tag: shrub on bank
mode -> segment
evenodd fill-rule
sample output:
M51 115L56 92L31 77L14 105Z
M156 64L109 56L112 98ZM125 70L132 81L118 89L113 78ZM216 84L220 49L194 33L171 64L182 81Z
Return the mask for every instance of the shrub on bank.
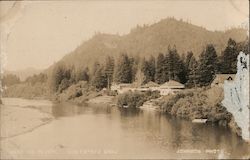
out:
M89 89L88 84L86 81L81 81L76 84L70 86L66 89L62 91L62 93L59 92L56 96L56 99L59 101L65 101L69 100L82 96L82 95L87 93Z
M208 122L216 123L222 126L227 126L231 120L232 116L226 109L224 106L222 106L220 102L214 103L216 104L211 104L210 101L211 97L207 94L207 90L199 89L200 90L196 90L184 91L175 95L173 95L169 96L167 100L161 105L161 109L165 112L174 116L185 118L193 120L199 118L197 119L203 118L208 119Z
M137 92L129 92L122 94L118 95L117 105L120 107L127 106L130 108L135 108L140 106L146 101L145 96L144 94Z
M148 100L157 98L159 97L159 93L157 92L153 92L149 91L147 92L143 92L145 93L139 92L128 92L121 94L118 95L117 100L117 104L119 107L128 106L130 108L136 108L142 106L144 102L148 101Z

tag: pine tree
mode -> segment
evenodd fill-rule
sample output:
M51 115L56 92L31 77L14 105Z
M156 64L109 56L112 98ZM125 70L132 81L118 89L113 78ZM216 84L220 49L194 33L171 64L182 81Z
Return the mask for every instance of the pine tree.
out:
M119 57L116 68L116 72L115 79L117 83L131 83L132 81L132 67L130 59L127 54L123 54Z
M151 56L148 62L149 68L149 75L150 79L148 80L152 81L155 81L156 63L155 57Z
M193 52L189 51L191 52L187 52L187 55L185 61L185 67L188 68L191 60L193 56Z
M94 70L91 82L92 82L92 84L97 90L101 90L103 88L107 87L107 83L108 83L106 74L105 73L104 66L100 65L99 63L95 63Z
M137 69L138 69L135 76L135 83L137 86L138 87L139 87L145 83L146 81L146 77L143 71L142 72L143 68L142 70L143 66L142 68L143 63L142 65L143 62L141 62Z
M163 54L161 53L160 53L157 58L156 67L155 78L155 82L159 84L161 84L165 82L164 75L164 68L165 58Z
M131 71L132 69L131 73L132 77L131 80L132 78L131 82L134 82L136 80L136 76L139 66L139 64L141 60L139 56L138 55L134 57L132 57L128 60L130 60Z
M183 77L181 76L186 76L181 74L185 74L184 73L182 69L185 67L183 66L184 64L180 58L179 54L178 54L175 46L171 49L170 47L168 51L169 52L167 58L167 69L166 69L168 73L167 73L169 81L170 80L172 80L181 81L181 79L183 79L182 81L184 81L185 81Z
M237 67L236 67L238 52L237 54L236 42L230 38L228 41L228 44L225 50L223 51L221 59L221 70L219 70L223 73L236 73Z
M190 59L188 69L188 77L187 86L190 87L196 87L198 82L198 63L193 55Z
M163 68L162 79L162 83L163 83L169 80L169 67L171 66L169 64L170 60L169 62L170 58L169 53L166 53L163 61Z
M178 64L180 64L179 69L180 69L177 75L179 79L180 83L185 84L186 83L188 79L187 80L188 76L187 71L188 70L186 66L185 67L186 64L185 63L186 61L184 53L181 58L182 59L180 59Z
M185 67L186 81L187 83L189 81L190 67L189 69L191 61L191 60L196 58L193 56L193 51L192 53L191 51L187 53L185 60L183 60L184 66Z
M155 73L155 60L153 56L151 56L149 60L145 60L145 58L142 60L141 69L145 77L145 79L143 83L146 83L150 81L154 81Z
M111 84L113 80L114 68L114 58L110 56L109 55L106 59L105 68L105 72L107 79L108 84L107 85L108 89L110 89Z
M198 71L199 73L199 85L204 86L205 86L209 85L215 76L217 68L217 56L216 51L213 45L211 44L210 43L202 53L200 56L199 63Z

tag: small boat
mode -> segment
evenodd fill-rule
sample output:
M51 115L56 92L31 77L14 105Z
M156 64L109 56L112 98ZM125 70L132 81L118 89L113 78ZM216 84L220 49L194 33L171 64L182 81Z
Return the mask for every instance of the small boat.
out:
M126 105L123 105L123 108L128 108L130 106Z
M192 120L192 123L206 123L207 121L207 119L196 119Z

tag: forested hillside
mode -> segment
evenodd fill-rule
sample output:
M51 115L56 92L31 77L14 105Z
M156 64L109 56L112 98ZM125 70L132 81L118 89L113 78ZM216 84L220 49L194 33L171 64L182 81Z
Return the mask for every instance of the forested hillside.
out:
M168 18L152 25L137 26L136 28L132 29L130 33L126 35L121 36L117 35L103 34L99 33L94 36L89 40L83 43L73 51L67 55L62 59L66 64L75 65L77 69L80 67L91 66L98 60L102 61L107 55L112 55L116 59L121 53L125 53L129 55L145 57L147 58L151 55L156 56L160 53L164 54L168 51L168 47L175 45L177 49L179 54L187 54L188 51L192 51L195 57L198 58L198 57L206 46L206 45L211 43L215 45L214 46L219 56L222 50L226 47L228 39L231 38L238 42L245 41L247 38L247 31L243 29L231 29L223 32L221 31L209 31L202 27L196 26L186 22L182 21L175 20L174 18Z

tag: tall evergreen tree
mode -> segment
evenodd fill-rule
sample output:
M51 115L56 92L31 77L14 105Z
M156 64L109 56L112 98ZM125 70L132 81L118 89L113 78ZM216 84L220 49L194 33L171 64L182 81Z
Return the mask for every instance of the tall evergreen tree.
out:
M222 53L221 62L220 60L221 65L220 63L221 69L220 67L220 72L225 73L236 73L237 67L236 68L237 61L237 57L238 55L236 46L236 42L232 39L230 38L228 41L227 47L226 48Z
M249 41L249 37L247 37L246 40L245 40L242 42L240 42L236 44L237 52L238 53L241 51L245 53L245 54L249 54L250 50L249 45L250 47Z
M143 61L142 59L142 63L141 61L137 68L137 71L135 77L135 81L134 81L137 86L138 87L139 87L145 83L146 81L146 77L143 71L141 70L143 70L143 66L142 66L144 62Z
M155 82L159 84L161 84L165 82L164 75L164 68L165 58L163 54L161 53L160 53L157 58L156 67L155 78Z
M186 81L187 83L189 80L189 75L191 70L190 69L190 64L192 59L196 59L195 58L193 54L193 52L189 51L191 52L187 52L187 54L185 60L183 60L184 66L185 67Z
M105 75L105 71L104 66L100 65L99 63L95 63L94 66L94 70L91 82L92 82L92 84L97 90L101 90L103 88L107 87L107 82L108 84L106 73Z
M182 73L182 68L183 68L185 67L181 65L184 65L180 58L179 54L178 54L175 46L171 49L169 49L169 51L167 61L168 66L167 64L168 79L171 80L173 80L180 81L181 77L180 77Z
M155 57L151 56L148 62L149 66L149 71L150 81L155 81L155 77L156 67L156 62Z
M114 58L110 56L107 56L105 64L105 72L107 79L108 84L107 85L108 89L109 89L113 80L114 69L114 65L115 61L114 63Z
M130 57L129 59L130 61L130 66L132 71L131 72L132 77L131 80L132 78L131 82L134 82L136 80L136 76L139 66L139 64L141 60L139 56L138 55L134 57Z
M198 82L198 63L193 55L190 59L188 69L188 77L187 86L190 87L196 87Z
M119 58L117 63L116 70L115 79L117 83L131 83L132 81L132 67L130 59L127 54L122 54Z
M183 57L180 59L178 64L180 64L179 69L179 73L178 71L177 75L179 79L179 82L183 84L185 84L186 83L188 79L187 80L188 76L187 71L188 70L185 65L185 56L181 56Z
M207 45L205 50L204 50L200 56L199 63L198 71L199 73L199 83L201 86L205 86L209 85L215 76L217 68L217 56L216 51L213 45L212 44L208 44L210 45Z
M186 56L185 63L185 67L188 68L191 60L193 56L193 52L191 50L189 53L188 51Z
M162 79L162 83L163 83L169 80L169 70L170 64L169 66L170 59L169 52L167 52L164 57L163 64L163 68Z
M151 56L149 60L145 60L145 57L142 61L141 69L145 76L145 79L143 83L146 83L150 81L154 81L155 73L155 60L153 56Z

